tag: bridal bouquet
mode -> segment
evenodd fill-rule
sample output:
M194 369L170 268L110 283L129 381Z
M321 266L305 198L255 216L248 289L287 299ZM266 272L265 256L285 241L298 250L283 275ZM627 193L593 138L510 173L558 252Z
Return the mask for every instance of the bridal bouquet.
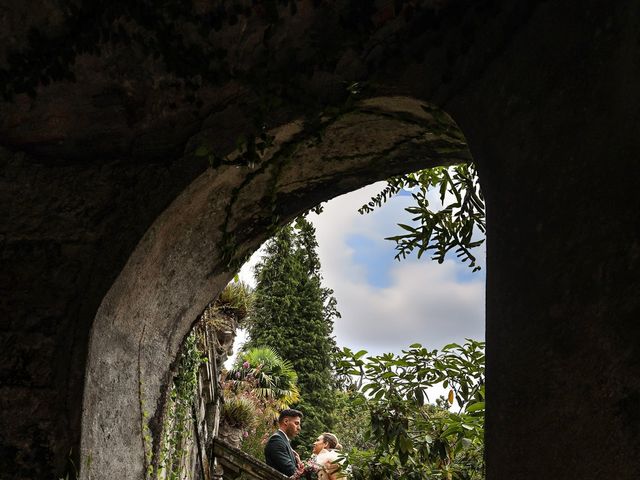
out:
M318 480L318 473L323 467L315 462L311 459L309 460L302 461L304 468L299 474L297 474L293 477L291 477L295 480L301 479L302 480Z

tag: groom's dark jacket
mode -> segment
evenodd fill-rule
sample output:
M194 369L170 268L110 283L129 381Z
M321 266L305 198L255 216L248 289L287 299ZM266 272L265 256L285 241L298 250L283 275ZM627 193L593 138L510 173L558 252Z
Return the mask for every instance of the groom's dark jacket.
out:
M288 439L282 431L279 430L269 438L264 450L266 463L270 466L284 474L290 476L295 473L297 465L295 456Z

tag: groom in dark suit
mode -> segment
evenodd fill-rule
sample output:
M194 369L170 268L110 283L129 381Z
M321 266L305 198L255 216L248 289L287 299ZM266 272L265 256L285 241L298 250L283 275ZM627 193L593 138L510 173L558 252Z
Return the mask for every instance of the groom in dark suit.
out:
M292 409L285 409L280 414L278 420L279 430L270 437L264 449L266 463L270 466L284 474L290 476L303 468L298 455L292 448L289 441L298 434L301 428L301 422L303 415L300 411Z

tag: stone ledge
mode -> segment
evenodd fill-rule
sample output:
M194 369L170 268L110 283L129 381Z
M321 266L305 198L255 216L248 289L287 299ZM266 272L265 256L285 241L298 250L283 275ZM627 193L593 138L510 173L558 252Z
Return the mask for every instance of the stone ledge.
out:
M285 480L289 478L266 464L216 437L214 438L212 447L213 453L212 458L215 458L218 464L223 470L222 478L227 479L237 478L242 472L251 479L260 480Z

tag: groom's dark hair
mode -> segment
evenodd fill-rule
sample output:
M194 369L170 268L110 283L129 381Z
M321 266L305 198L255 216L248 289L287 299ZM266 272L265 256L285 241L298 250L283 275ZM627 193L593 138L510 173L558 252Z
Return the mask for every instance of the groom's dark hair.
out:
M303 418L303 414L301 411L293 409L285 409L280 412L278 419L278 423L282 422L282 420L286 417L298 417Z

